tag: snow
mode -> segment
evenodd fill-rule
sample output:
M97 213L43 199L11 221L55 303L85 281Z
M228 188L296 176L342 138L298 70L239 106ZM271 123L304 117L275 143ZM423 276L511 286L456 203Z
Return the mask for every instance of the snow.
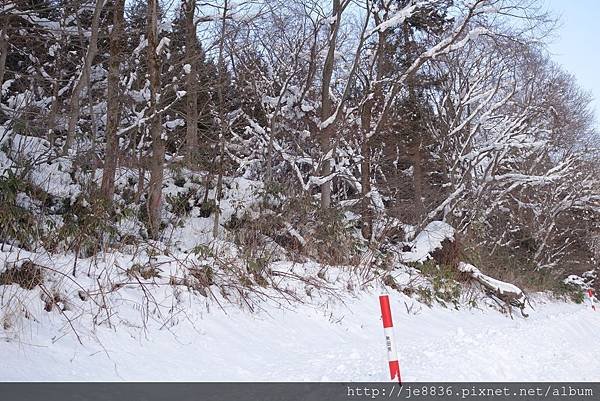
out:
M72 167L72 161L65 157L56 158L50 163L45 161L49 159L50 153L50 145L47 140L30 136L26 136L13 133L11 136L10 149L13 154L23 155L29 162L36 164L36 168L31 171L29 175L31 182L47 192L55 196L74 199L81 191L80 187L74 183L69 173ZM5 136L6 142L10 136ZM11 164L8 161L2 163Z
M1 85L0 90L0 95L3 95L7 93L10 87L14 82L14 80L12 79L8 79Z
M163 126L169 129L174 129L181 126L185 126L185 120L180 118L176 118L178 119L170 120L168 121L163 124Z
M467 272L471 274L475 278L476 278L492 287L501 294L520 294L521 297L523 297L523 293L519 288L514 285L495 279L483 274L479 269L472 265L464 262L459 262L458 269L463 272Z
M170 38L166 37L163 37L157 46L156 50L156 54L159 55L162 53L164 47L167 46L167 48L170 44Z
M191 72L191 65L189 64L185 64L183 67L184 71L186 74L190 74Z
M323 130L327 129L330 125L334 123L337 116L337 113L335 113L333 114L325 120L320 123L319 127L322 131Z
M306 245L306 241L301 235L290 223L286 223L286 228L289 234L293 236L302 246L305 246Z
M584 286L586 285L585 281L582 277L575 275L569 275L564 281L565 284L571 284L583 287Z
M80 345L56 315L46 313L19 339L3 338L0 347L3 362L0 366L0 380L59 381L386 381L388 372L385 347L377 297L378 293L366 292L352 298L294 305L267 303L258 312L250 313L232 305L203 305L184 294L190 310L175 317L176 324L163 325L152 312L144 327L133 308L125 323L116 328L100 327L80 333L85 344ZM511 319L494 311L470 310L457 311L436 307L430 309L397 292L390 295L403 380L411 381L596 381L600 370L600 358L592 346L600 329L600 318L588 306L540 301L533 317ZM129 292L123 295L123 304L137 305Z
M409 245L411 246L411 252L402 252L401 257L404 262L422 262L430 258L432 252L441 247L444 240L452 240L454 237L455 231L453 227L442 221L431 221L417 236Z
M426 1L427 2L420 2L406 7L400 10L392 17L376 26L373 30L374 33L378 31L382 33L391 28L397 27L402 25L406 19L410 18L414 13L416 9L428 4L430 2Z
M478 27L468 32L464 38L456 43L450 46L445 51L450 52L460 49L466 45L470 41L476 41L480 35L484 35L489 33L489 30L483 27Z
M374 188L365 196L368 196L371 200L373 205L378 212L382 212L386 209L385 208L384 202L382 197L378 190Z

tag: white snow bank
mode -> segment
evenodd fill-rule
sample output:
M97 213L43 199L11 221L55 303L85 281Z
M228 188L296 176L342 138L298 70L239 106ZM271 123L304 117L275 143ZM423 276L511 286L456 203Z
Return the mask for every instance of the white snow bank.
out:
M580 276L572 274L567 277L563 282L566 284L582 287L580 288L585 289L591 288L594 282L597 278L597 274L594 270L590 270L585 272Z
M30 181L52 195L59 197L75 199L81 191L80 187L74 183L69 173L72 169L72 161L65 157L51 158L50 143L44 139L31 136L27 136L13 133L12 135L6 137L5 142L10 138L10 152L12 156L26 159L29 164L36 165L29 174ZM1 151L2 156L0 160L0 167L5 168L15 168L15 164L5 156Z
M431 253L442 246L442 242L447 239L452 240L454 239L455 231L453 227L442 221L433 221L426 226L424 230L420 232L414 240L410 244L412 248L410 252L404 252L400 255L403 262L422 262L430 258L431 258Z
M378 381L388 380L388 365L376 293L364 293L355 298L319 303L311 301L302 305L265 305L261 311L250 314L230 305L224 305L224 310L213 304L208 312L200 302L184 293L182 297L190 304L187 313L176 316L177 324L162 325L152 313L144 324L135 319L135 311L116 327L98 327L92 331L79 328L85 344L79 345L57 313L42 315L40 322L32 325L20 340L0 340L0 380L55 381ZM600 370L600 359L590 348L597 340L600 324L598 317L588 306L560 303L536 304L537 313L528 319L510 319L494 311L467 310L457 311L437 307L430 309L399 293L392 293L390 297L403 380L408 381L596 381ZM131 293L123 293L123 304L139 306L131 300Z
M323 266L313 262L303 263L280 262L271 264L274 283L302 299L301 304L265 288L254 313L223 300L215 288L218 302L192 293L184 288L168 286L169 276L181 273L167 262L173 258L159 252L154 261L163 277L146 281L152 297L145 300L135 280L129 280L118 290L83 298L77 295L79 288L93 289L99 279L109 274L112 282L123 276L122 270L134 263L145 264L148 255L109 254L97 259L78 259L77 286L66 276L57 276L46 284L49 290L62 289L64 314L73 320L73 330L56 308L46 313L39 291L31 291L11 308L0 309L0 381L387 381L388 366L377 292L370 290L357 291L363 280L353 280L355 291L330 293L318 287L349 288L349 269ZM585 305L533 300L537 312L526 320L516 315L513 320L482 304L476 309L446 309L439 306L429 308L402 293L393 291L390 297L402 373L404 381L597 381L600 359L590 349L600 330L600 316ZM6 263L27 258L65 272L73 267L73 256L37 254L20 250L0 253L0 261ZM5 301L25 291L14 285L2 286L0 293ZM412 280L407 270L398 269L394 278L400 284ZM92 300L106 300L108 307L99 309ZM30 318L18 318L26 307ZM216 252L222 257L229 252L221 247ZM174 258L182 261L186 256L177 253ZM72 330L77 332L83 343L79 343Z

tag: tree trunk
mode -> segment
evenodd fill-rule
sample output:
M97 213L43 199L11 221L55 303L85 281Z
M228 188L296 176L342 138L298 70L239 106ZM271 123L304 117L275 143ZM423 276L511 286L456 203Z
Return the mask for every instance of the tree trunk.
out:
M197 62L198 57L197 50L197 41L196 26L194 20L196 4L196 0L185 0L186 39L186 62L190 67L186 82L187 97L186 124L186 160L189 167L197 166L198 138L198 91Z
M75 131L78 123L80 112L80 99L81 91L88 81L92 63L97 53L97 45L100 15L105 2L105 0L96 0L95 7L92 19L90 38L82 70L78 78L74 88L71 94L70 103L70 110L67 131L67 136L62 153L66 154L71 147L75 137Z
M228 7L228 0L224 0L221 31L221 36L219 44L218 67L218 77L219 81L217 90L219 105L219 122L220 126L219 143L219 153L220 151L217 184L215 191L215 215L213 229L213 238L217 238L219 231L220 209L220 202L222 194L224 167L225 134L227 128L225 120L225 105L224 94L225 76L224 51L226 28L226 23Z
M152 238L157 239L159 235L160 227L161 205L165 148L165 143L162 137L161 120L159 115L157 115L158 105L158 93L160 89L160 59L157 53L158 41L158 37L157 22L158 18L157 11L157 0L150 0L148 3L147 20L147 31L148 43L147 54L148 72L150 80L150 87L151 95L150 100L149 115L152 116L150 120L150 136L152 140L152 155L150 163L150 180L148 190L148 213L150 233Z
M2 30L1 28L0 33L0 89L4 82L4 78L5 68L8 51L8 35L9 17L7 16L3 18Z
M323 70L321 93L321 122L320 143L324 158L320 174L323 178L329 176L332 172L331 160L334 155L327 155L332 149L331 138L332 140L333 125L329 119L332 115L333 109L332 101L330 95L330 86L334 67L337 36L341 19L341 10L340 0L333 0L333 13L335 20L330 26L328 49L327 55L324 63ZM328 180L321 185L321 209L327 209L331 207L331 180Z
M423 200L424 190L424 184L423 158L420 141L416 141L409 150L410 157L413 168L413 181L414 193L413 195L416 217L415 221L420 222L425 211Z
M366 100L361 113L361 130L363 134L361 149L362 160L361 161L361 191L362 199L362 224L361 231L363 238L370 240L372 236L373 220L373 216L369 194L371 190L371 183L370 178L371 172L370 165L371 161L370 154L370 142L367 136L370 130L372 116L373 100Z
M52 86L52 94L53 98L48 117L47 128L47 136L48 140L54 149L56 137L56 125L57 117L59 113L61 103L59 97L60 89L60 85L63 80L64 75L63 71L63 67L62 58L56 58L56 66L55 71L57 71L58 76L54 78Z
M372 229L373 227L373 212L371 208L371 204L369 194L371 191L371 187L370 176L371 172L370 165L371 161L370 154L370 146L368 140L364 140L361 146L362 159L361 164L361 175L362 197L362 210L363 222L361 230L363 238L370 240L373 233Z
M423 144L423 132L424 128L417 128L411 120L410 125L413 128L411 134L413 138L409 138L409 143L407 151L413 167L413 187L414 191L413 196L414 203L415 221L420 222L425 211L423 200L425 182L423 164L423 154L422 150ZM420 106L416 93L417 79L412 72L407 78L406 82L408 89L408 99L411 111L418 110ZM412 63L416 57L411 44L411 34L408 26L406 23L403 27L404 47L404 52Z
M412 132L413 137L409 139L409 143L407 151L413 167L413 187L414 191L413 195L415 211L416 222L420 222L425 211L424 202L423 204L425 180L423 165L424 160L423 153L423 132L418 132ZM415 83L412 77L407 80L409 96L409 104L416 109L419 107L418 100L415 91Z
M373 94L373 98L365 100L361 113L361 129L363 136L361 146L361 172L362 202L361 200L362 222L361 233L365 239L370 240L373 234L374 217L371 199L369 195L371 191L371 166L370 143L371 125L375 108L379 105L383 103L383 97L380 79L385 73L384 69L386 65L385 52L387 32L380 32L378 37L376 75L375 81L372 85ZM376 24L380 23L376 15L375 17Z
M277 115L276 117L277 110L274 115L270 125L269 138L267 147L266 162L266 182L269 186L273 181L273 153L274 137L276 134L276 130L277 126L276 123Z
M105 157L101 188L102 195L107 202L112 202L114 192L115 178L118 156L118 142L117 133L120 121L121 106L119 85L120 77L121 43L124 33L124 6L125 0L116 0L113 4L113 28L110 37L110 56L108 78L108 85L106 141Z

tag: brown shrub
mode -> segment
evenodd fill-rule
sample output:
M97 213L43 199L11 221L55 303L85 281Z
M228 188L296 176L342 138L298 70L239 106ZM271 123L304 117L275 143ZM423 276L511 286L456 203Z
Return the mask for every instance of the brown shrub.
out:
M43 276L40 267L29 260L27 260L22 263L20 267L15 267L9 268L0 274L0 285L7 285L16 284L25 289L30 290L43 283Z
M456 268L463 259L464 255L462 244L459 238L455 238L454 242L446 239L442 242L441 248L437 249L431 253L434 260L440 265Z

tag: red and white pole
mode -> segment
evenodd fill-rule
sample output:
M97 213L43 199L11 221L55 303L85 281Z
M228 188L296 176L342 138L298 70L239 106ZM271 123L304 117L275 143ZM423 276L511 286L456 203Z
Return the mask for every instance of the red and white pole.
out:
M588 294L591 306L594 311L596 311L596 308L594 304L594 292L591 288L589 289L588 290Z
M388 356L390 376L392 381L393 380L397 379L401 385L401 381L400 370L396 346L394 338L392 317L391 312L389 299L388 295L381 295L379 298L383 323L385 337Z

